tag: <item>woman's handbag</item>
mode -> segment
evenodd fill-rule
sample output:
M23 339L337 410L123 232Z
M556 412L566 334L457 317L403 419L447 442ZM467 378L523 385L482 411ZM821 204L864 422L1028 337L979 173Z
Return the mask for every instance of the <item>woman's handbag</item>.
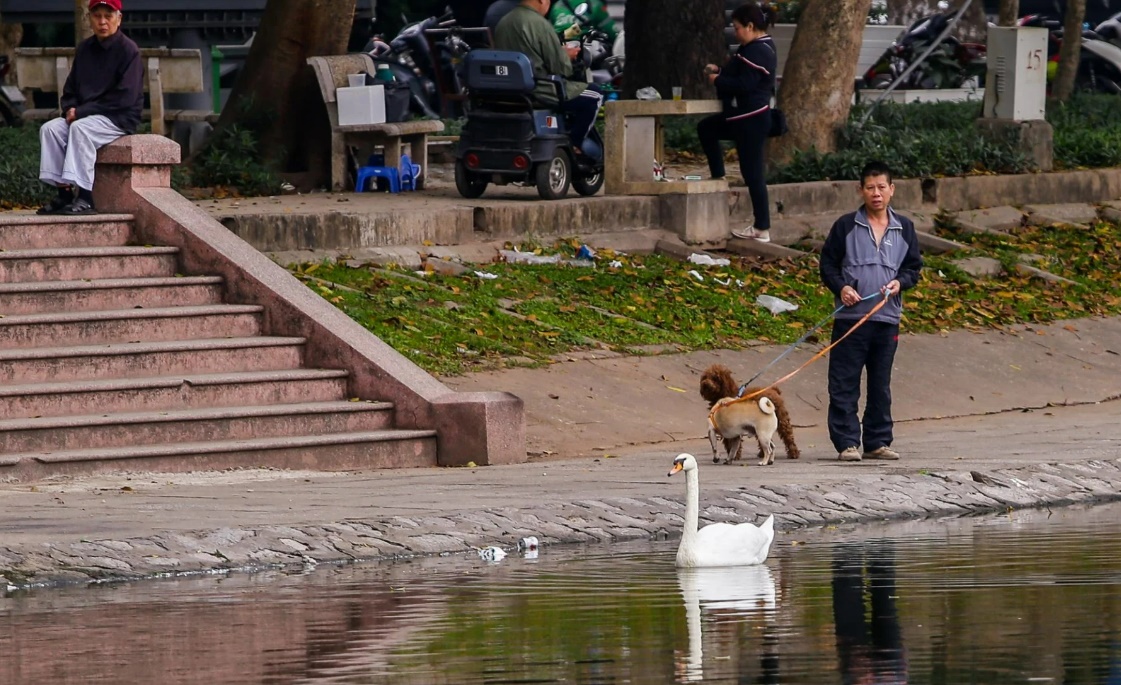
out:
M771 113L771 126L767 137L779 137L786 134L789 130L786 117L784 113L781 109L772 107L770 111Z

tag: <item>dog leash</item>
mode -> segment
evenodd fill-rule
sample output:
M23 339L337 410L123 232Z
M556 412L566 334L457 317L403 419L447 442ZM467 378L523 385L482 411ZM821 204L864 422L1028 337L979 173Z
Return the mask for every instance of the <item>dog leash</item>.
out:
M719 400L712 407L708 416L710 427L715 428L714 416L722 408L729 405L754 399L791 378L814 362L821 358L860 327L885 305L888 300L886 292L880 291L860 299L863 301L882 296L879 302L868 312L848 331L838 339L816 353L801 366L767 386L749 394ZM829 316L831 317L844 308L843 304Z
M737 391L736 397L741 396L752 383L761 376L769 369L785 358L817 331L836 316L836 314L846 308L846 305L842 304L807 331L803 336L791 345L779 356L764 367L746 382L741 385ZM878 291L861 298L861 302L873 299L883 294Z

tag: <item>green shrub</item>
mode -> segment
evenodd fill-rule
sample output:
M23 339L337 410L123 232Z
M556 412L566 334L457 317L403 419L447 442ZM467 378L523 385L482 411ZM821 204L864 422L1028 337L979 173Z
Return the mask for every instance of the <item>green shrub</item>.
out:
M40 125L28 122L19 127L0 127L0 149L3 153L0 157L0 209L9 209L15 207L37 207L49 200L53 194L50 188L38 180L40 158L38 133Z
M180 176L176 183L186 183L194 187L208 187L221 186L235 189L243 195L270 195L280 193L281 179L264 164L259 149L257 137L250 131L235 124L215 131L203 150L190 161L186 177Z

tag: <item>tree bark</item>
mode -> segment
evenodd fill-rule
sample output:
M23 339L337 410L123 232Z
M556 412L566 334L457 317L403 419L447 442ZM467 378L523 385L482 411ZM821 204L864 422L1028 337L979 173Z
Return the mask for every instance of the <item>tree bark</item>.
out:
M836 130L848 117L854 92L856 66L871 0L809 0L796 30L784 72L777 102L788 118L789 133L772 141L771 161L788 161L796 150L815 148L820 152L834 152L836 145Z
M219 129L236 124L257 134L261 159L279 172L307 172L311 174L310 181L320 185L329 177L330 125L315 76L305 60L312 56L345 54L353 20L356 0L269 0L244 67L240 73L218 123Z
M1070 97L1074 89L1080 60L1082 27L1085 15L1086 0L1068 0L1064 20L1063 38L1060 50L1058 70L1052 90L1052 97L1064 101Z
M74 16L75 28L75 45L77 45L87 38L93 35L88 18L88 0L75 0Z
M682 86L685 99L713 98L713 90L703 75L704 65L711 63L723 65L729 55L725 32L725 0L627 0L625 10L626 76L624 82L624 96L631 99L638 88L653 86L666 100L671 97L672 87Z
M999 7L999 12L998 25L1006 27L1011 26L1015 26L1019 18L1019 0L1000 0Z
M887 0L887 17L889 23L908 26L919 18L937 12L936 3L929 0ZM972 4L955 27L953 35L960 40L970 42L985 42L987 34L987 24L982 0L972 0ZM951 11L955 11L963 4L965 0L950 0Z

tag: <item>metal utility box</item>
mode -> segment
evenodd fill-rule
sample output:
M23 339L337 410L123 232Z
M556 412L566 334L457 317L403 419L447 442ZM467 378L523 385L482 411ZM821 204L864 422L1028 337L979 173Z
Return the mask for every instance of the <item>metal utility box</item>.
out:
M1025 27L1002 27L990 26L988 30L986 86L984 104L984 117L1019 121L1044 120L1047 80L1047 48L1048 32L1045 28Z

